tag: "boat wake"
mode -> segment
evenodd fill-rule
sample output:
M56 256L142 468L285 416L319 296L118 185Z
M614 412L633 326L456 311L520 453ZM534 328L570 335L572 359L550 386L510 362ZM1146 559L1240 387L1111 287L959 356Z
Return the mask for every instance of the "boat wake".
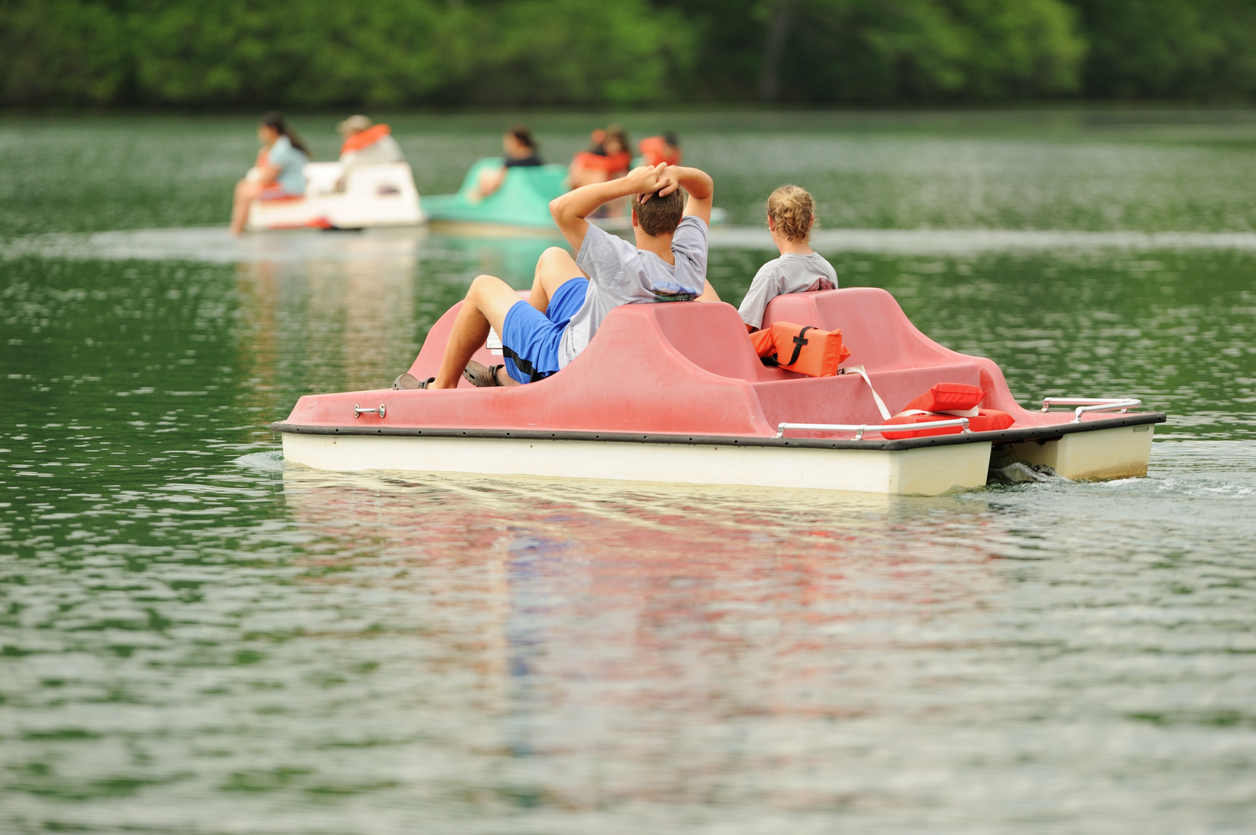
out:
M357 231L288 230L231 237L225 227L201 227L39 235L0 242L0 258L38 257L98 260L160 260L210 263L412 261L427 251L478 238L435 233L423 227L381 228ZM893 255L975 255L984 253L1107 250L1143 251L1184 250L1223 250L1256 251L1256 233L1158 232L1095 232L1056 230L932 229L906 230L866 229L818 229L811 242L816 250L829 254L845 252ZM711 248L775 251L767 229L755 227L714 227L710 236ZM495 237L482 239L500 245L515 239Z

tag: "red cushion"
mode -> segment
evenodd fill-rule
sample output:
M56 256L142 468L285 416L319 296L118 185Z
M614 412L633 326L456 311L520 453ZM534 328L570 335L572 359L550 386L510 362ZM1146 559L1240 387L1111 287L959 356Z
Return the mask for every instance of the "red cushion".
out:
M904 407L903 411L918 410L931 412L968 410L977 407L984 397L984 393L980 387L972 385L951 383L940 383L933 386L930 391L913 399Z
M975 432L997 431L1011 427L1015 421L1014 417L1004 411L992 410L981 410L977 416L969 419L970 429Z
M968 418L970 432L998 431L1009 427L1014 423L1014 418L1006 412L995 410L981 410L978 415ZM958 434L963 431L959 425L934 429L905 432L882 432L884 438L891 440L953 434ZM885 425L903 425L918 424L957 419L953 416L928 414L930 415L899 415L885 421Z

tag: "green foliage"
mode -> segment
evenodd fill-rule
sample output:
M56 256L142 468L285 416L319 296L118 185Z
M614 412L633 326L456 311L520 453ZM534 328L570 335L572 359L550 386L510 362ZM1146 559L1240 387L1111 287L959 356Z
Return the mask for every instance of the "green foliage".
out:
M103 5L85 3L80 0L42 0L9 5L0 10L0 102L29 106L53 102L74 105L112 104L126 97L127 59L126 35L122 18Z
M954 0L944 3L927 0L811 0L800 5L796 32L782 69L782 98L816 102L836 99L871 103L965 99L996 100L1053 96L1077 91L1084 44L1074 30L1071 10L1056 0Z
M1092 95L1105 98L1185 98L1197 100L1251 100L1256 93L1256 3L1243 0L1069 0L1078 11L1082 27L1090 32L1090 55L1084 72L1087 91Z
M411 0L374 0L370 3L285 2L271 3L242 0L184 0L178 3L150 3L151 12L129 16L128 25L136 46L132 54L138 101L145 103L182 103L205 105L284 103L293 106L370 104L383 105L419 101L432 97L468 70L471 44L464 33L470 20L468 14L446 10L440 3Z
M0 5L0 106L337 107L421 105L626 105L686 100L722 102L766 99L807 103L895 104L1073 97L1247 100L1256 95L1256 3L1251 0L615 0L369 0L10 0Z
M592 3L587 0L512 0L488 11L480 60L474 75L464 83L464 101L486 104L521 104L606 103L619 105L676 98L675 80L692 72L692 44L687 23L674 12L652 10L644 0L618 0L612 3Z

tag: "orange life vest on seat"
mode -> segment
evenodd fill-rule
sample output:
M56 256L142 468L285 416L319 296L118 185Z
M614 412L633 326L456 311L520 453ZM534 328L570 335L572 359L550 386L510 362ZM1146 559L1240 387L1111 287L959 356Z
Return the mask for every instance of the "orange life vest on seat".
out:
M930 391L915 398L904 407L904 412L915 410L934 412L966 411L976 408L984 398L984 392L979 386L951 383L939 383L932 387Z
M968 416L970 432L996 431L1010 427L1014 422L1014 418L1006 412L995 410L980 410L976 415ZM902 432L883 432L882 437L892 440L962 433L961 426L950 426L936 429L925 429ZM956 416L944 414L919 414L907 415L899 414L885 421L886 425L905 425L920 424L948 420L954 420Z
M910 401L902 412L886 421L886 425L908 425L950 420L960 417L967 417L969 421L969 430L973 432L995 431L1007 428L1014 423L1014 418L1007 413L996 410L982 410L978 408L985 395L980 387L966 384L948 383L939 383L923 394ZM961 426L952 426L937 429L882 433L884 438L892 440L962 433Z
M840 363L850 356L851 352L843 344L840 329L830 332L786 322L776 322L771 327L751 333L750 337L757 353L767 364L776 365L783 369L815 377L832 376L836 374Z

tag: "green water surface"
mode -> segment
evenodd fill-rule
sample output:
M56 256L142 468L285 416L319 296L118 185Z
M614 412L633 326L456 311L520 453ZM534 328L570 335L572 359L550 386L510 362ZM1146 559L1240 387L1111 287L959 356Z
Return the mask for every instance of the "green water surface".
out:
M884 286L925 333L951 348L996 359L1022 404L1047 395L1132 395L1165 412L1148 477L1094 485L1055 480L927 499L605 483L314 472L286 467L269 427L304 393L384 386L411 362L431 324L485 271L524 287L546 239L482 240L419 234L276 238L234 249L223 229L231 187L257 151L248 118L0 118L0 653L0 832L196 833L625 832L1249 832L1256 813L1256 251L1240 236L1256 231L1256 115L1245 111L621 115L634 135L679 129L689 162L711 171L734 228L757 225L768 190L790 180L815 192L825 228L941 230L958 242L977 229L1236 233L1235 243L1185 249L1086 245L1047 250L826 250L844 286ZM404 116L390 120L424 194L454 190L469 162L495 152L503 116ZM771 251L731 245L711 250L710 280L735 303ZM606 116L531 116L547 157L563 161ZM333 117L293 118L324 160L334 154Z

